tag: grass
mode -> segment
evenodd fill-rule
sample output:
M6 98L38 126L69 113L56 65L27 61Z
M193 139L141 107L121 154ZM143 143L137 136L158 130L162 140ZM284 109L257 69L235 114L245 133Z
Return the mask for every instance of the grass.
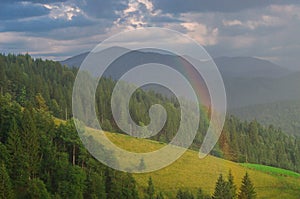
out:
M256 164L242 163L244 164L239 164L241 165L250 169L251 169L264 172L272 175L287 176L296 177L300 178L300 174L292 171L279 168L268 166L267 166Z
M211 156L208 156L203 159L199 159L197 151L188 150L182 157L169 166L154 172L143 174L133 174L141 194L146 190L148 178L151 176L157 191L162 191L167 198L175 198L176 193L179 188L188 189L196 193L196 191L200 186L207 194L212 194L214 190L215 184L218 177L221 173L226 177L230 169L235 179L235 183L240 187L242 179L245 173L248 172L252 181L255 185L258 198L266 198L279 199L283 198L288 199L299 199L300 193L300 179L299 174L289 171L271 167L267 167L260 165L240 164ZM165 145L151 140L134 138L129 136L112 133L106 133L106 136L115 144L124 149L136 152L144 152L157 150ZM89 130L88 134L93 136L96 140L101 138L99 134L94 130Z

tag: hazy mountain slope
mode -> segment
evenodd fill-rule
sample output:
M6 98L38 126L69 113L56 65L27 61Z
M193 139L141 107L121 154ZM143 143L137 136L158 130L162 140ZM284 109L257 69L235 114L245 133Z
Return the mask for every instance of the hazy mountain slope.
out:
M251 57L219 57L214 59L214 61L218 67L223 77L237 78L240 77L244 78L265 77L281 77L290 73L288 70L269 61ZM88 52L72 57L60 62L64 65L73 66L79 67L88 54ZM151 56L156 56L155 54L166 55L160 58L162 58L169 55L161 53L153 52ZM113 50L116 51L123 48L117 47L113 47ZM128 59L127 62L129 65L132 61L132 59ZM152 58L155 60L155 57ZM147 52L150 53L152 52Z
M290 72L287 70L269 61L251 57L218 57L220 58L215 58L214 60L220 71L224 77L232 77L232 78L236 77L245 78L266 77L281 77L288 74Z
M70 67L79 67L83 61L89 53L90 52L85 52L87 53L83 53L69 58L60 62L62 65L66 65Z
M290 71L268 61L249 57L237 57L233 58L225 57L216 58L215 61L223 77L228 99L228 108L234 108L241 107L250 105L267 103L285 100L291 100L300 99L300 73L291 75ZM117 79L125 72L133 67L143 63L148 63L153 61L171 66L176 69L187 70L182 67L177 60L182 58L176 56L154 52L148 52L132 51L121 59L117 59L109 68L104 75ZM79 66L86 54L83 54L69 59L61 63ZM119 47L114 47L113 50L119 49Z
M280 101L291 100L300 100L300 72L288 75L278 78L253 78L249 79L241 78L224 78L225 85L227 94L228 105L230 109L242 107L251 105L268 103Z
M231 110L230 112L240 118L251 121L251 120L255 119L259 122L265 125L271 125L282 128L283 131L291 135L295 135L300 136L300 100L298 101L285 101L265 104L255 105Z

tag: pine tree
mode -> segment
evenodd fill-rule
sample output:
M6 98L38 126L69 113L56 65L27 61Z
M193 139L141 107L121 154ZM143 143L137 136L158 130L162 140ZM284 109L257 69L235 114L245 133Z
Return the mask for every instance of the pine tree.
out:
M238 199L254 199L256 198L256 194L254 186L251 181L249 177L248 173L246 173L242 181L242 184L240 188L240 192L238 196Z
M159 194L157 194L156 199L164 199L164 194L163 196L162 192L159 192Z
M213 199L224 199L226 197L227 199L226 194L228 193L226 189L227 189L226 185L227 185L226 181L223 179L223 175L221 173L216 183L216 185L215 190L213 195Z
M7 171L6 168L5 164L3 162L1 163L0 164L0 199L10 199L14 198L14 194L12 188L11 181Z
M14 119L12 122L12 126L10 131L7 143L7 149L9 153L10 157L9 162L10 167L9 172L12 179L15 183L15 186L23 186L26 184L29 177L29 173L26 169L27 165L27 161L25 161L24 154L24 148L22 144L21 135L16 122Z
M51 198L50 195L47 190L45 185L42 180L36 178L29 181L27 195L26 193L26 198L38 198L49 199Z
M146 166L143 158L141 158L140 161L138 168L139 171L142 171L146 169Z
M193 194L189 191L187 190L183 191L180 189L179 189L176 196L176 199L194 199L194 198Z
M196 199L211 199L211 197L203 192L201 188L199 188L197 192Z
M155 190L153 182L151 177L149 177L147 190L146 191L146 199L154 199Z
M231 172L231 170L230 170L228 175L227 190L229 191L228 196L229 199L235 199L237 197L236 190L237 189L235 184L234 183L234 178Z
M176 199L182 199L183 195L183 192L180 188L177 192L176 197Z
M21 126L22 130L21 133L23 148L24 146L25 161L27 161L27 169L30 175L30 179L35 178L35 174L36 175L38 170L40 157L39 156L39 151L40 147L39 142L39 138L35 123L34 122L33 115L32 111L34 110L30 107L29 108L25 108L24 113L22 119Z

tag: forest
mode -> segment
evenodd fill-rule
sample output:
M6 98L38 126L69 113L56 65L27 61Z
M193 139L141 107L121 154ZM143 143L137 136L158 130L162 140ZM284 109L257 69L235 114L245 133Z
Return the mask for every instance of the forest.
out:
M57 62L46 60L34 59L29 55L10 55L0 55L0 149L1 171L0 198L136 198L140 197L132 174L119 172L111 169L98 162L88 153L81 143L72 120L71 104L73 83L78 69L64 66ZM241 121L233 116L227 116L225 126L221 136L211 155L237 162L246 163L254 163L278 167L300 172L300 139L288 135L271 125L266 127L255 121ZM143 125L149 123L148 109L153 104L162 104L168 114L167 122L161 132L150 139L167 143L174 137L180 117L180 108L176 99L172 97L165 97L158 93L139 89L133 95L130 104L132 118L138 124ZM98 119L104 129L108 131L122 133L115 123L110 109L110 97L116 81L109 78L102 78L99 83L96 96ZM224 179L222 174L216 182L216 190L211 198L225 198L217 195L234 194L227 198L247 198L244 193L255 199L255 191L248 174L245 174L243 184L238 191L234 185L233 178L229 171L228 180ZM209 123L209 109L201 106L201 114L207 117L201 117L199 131L190 149L197 149L201 144ZM144 192L145 198L163 198L164 193L158 193L154 192L155 187L149 178L148 187ZM210 198L199 189L199 193L195 196L187 190L178 190L177 198ZM54 121L57 118L67 121L59 124Z

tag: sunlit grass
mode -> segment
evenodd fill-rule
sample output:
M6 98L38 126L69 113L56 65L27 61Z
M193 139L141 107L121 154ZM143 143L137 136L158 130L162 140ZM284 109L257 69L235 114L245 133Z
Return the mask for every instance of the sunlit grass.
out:
M300 178L300 174L292 171L279 168L268 166L261 165L257 164L253 164L245 163L243 164L241 164L241 165L250 169L261 171L269 174L283 176L287 176L296 177Z
M271 173L267 173L262 170L258 170L236 163L211 156L208 156L203 159L200 159L197 151L188 150L184 155L171 165L160 170L154 172L143 174L135 174L133 175L137 182L140 192L146 189L148 178L151 176L156 187L156 190L161 191L170 198L174 198L176 193L179 188L184 188L192 190L195 193L200 186L206 193L211 194L213 193L216 181L221 172L224 176L228 176L228 171L231 170L235 178L235 182L239 188L243 177L247 171L255 186L259 198L288 198L286 199L293 198L298 199L300 195L300 178L292 175L275 175ZM156 150L164 146L165 144L150 140L134 138L129 136L106 132L106 136L113 142L124 149L136 152L146 152ZM95 139L97 139L96 131L92 131L89 135L95 135ZM286 169L284 173L289 173Z

